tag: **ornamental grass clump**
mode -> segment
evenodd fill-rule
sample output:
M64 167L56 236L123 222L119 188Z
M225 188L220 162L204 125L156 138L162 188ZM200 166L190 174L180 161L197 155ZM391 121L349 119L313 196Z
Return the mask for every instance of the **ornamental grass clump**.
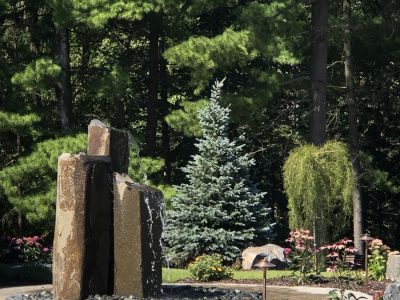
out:
M390 250L390 248L383 244L382 240L378 239L371 240L370 248L371 254L368 258L368 267L369 275L373 280L382 281L385 279L386 271L386 264Z
M211 255L203 255L196 257L195 261L189 264L188 268L190 272L192 278L197 281L213 281L232 278L233 274L232 270L222 264L223 261L220 255L215 254Z

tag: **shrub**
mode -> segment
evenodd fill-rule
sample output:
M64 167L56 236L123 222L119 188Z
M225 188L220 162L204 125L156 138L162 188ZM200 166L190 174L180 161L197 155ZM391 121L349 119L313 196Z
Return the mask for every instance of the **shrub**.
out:
M189 270L193 279L197 281L212 281L230 278L232 278L233 272L227 267L222 265L222 259L220 255L214 254L212 255L206 255L198 256L188 267Z
M12 238L8 248L9 252L6 257L8 262L21 263L50 263L52 259L51 250L47 247L45 247L44 242L42 238L37 236L30 237Z
M369 258L368 270L370 275L369 276L374 280L381 281L385 279L386 271L386 264L388 256L390 249L389 247L383 244L382 240L378 239L371 240L370 248L371 254Z

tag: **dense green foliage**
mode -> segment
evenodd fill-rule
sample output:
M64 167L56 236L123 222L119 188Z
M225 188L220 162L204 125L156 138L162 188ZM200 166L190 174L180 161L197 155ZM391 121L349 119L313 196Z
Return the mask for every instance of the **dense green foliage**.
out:
M192 278L197 281L214 281L224 279L228 279L232 277L233 273L230 269L223 265L223 259L218 255L203 255L195 258L193 262L189 264L188 269L190 273Z
M234 141L230 141L228 134L229 127L229 108L222 108L219 102L222 83L216 82L213 89L210 101L199 113L199 117L202 130L202 136L196 144L198 152L184 169L187 182L177 187L177 195L172 200L172 208L167 212L168 220L166 231L166 239L168 247L168 255L171 260L180 263L185 263L196 256L204 254L219 254L226 261L231 261L240 255L240 251L258 239L265 240L270 238L271 227L268 215L269 210L263 201L264 193L260 193L250 179L249 174L250 167L254 166L254 161L248 154L244 154L243 145L239 145Z
M199 0L195 1L177 0L24 0L20 1L0 0L0 165L2 174L20 168L27 170L21 184L29 184L20 199L33 195L42 208L54 202L48 188L56 181L54 169L45 167L40 172L43 176L39 184L34 171L38 166L29 157L47 140L53 141L85 132L90 119L96 118L114 126L130 130L137 141L140 159L133 159L133 177L160 186L180 185L186 178L181 169L195 152L194 138L202 133L195 112L206 103L206 94L215 78L227 78L221 104L232 109L230 135L235 138L245 133L246 150L254 154L255 164L250 175L267 194L264 199L271 207L279 244L289 232L287 199L283 189L282 166L292 149L309 142L311 46L311 1L279 0ZM399 159L400 129L398 122L400 115L399 94L400 4L395 0L352 1L351 37L361 164L361 181L366 227L374 236L385 235L390 246L400 246L399 200L398 195L400 190ZM343 48L344 24L341 0L329 1L327 116L326 137L348 144L348 113L344 84ZM22 209L11 190L16 188L17 181L0 181L0 221L7 219L7 233L21 229L26 235L33 231L51 231L51 228L36 227L47 214ZM351 236L351 220L343 222ZM55 151L62 151L62 146L54 146ZM145 151L147 143L154 152ZM147 136L153 134L153 143Z
M29 155L21 159L15 164L0 171L0 178L4 192L10 202L16 210L24 214L29 221L33 221L46 220L50 225L54 219L55 214L56 182L57 162L58 156L62 153L77 153L85 151L87 137L84 133L73 137L66 137L53 140L47 140L37 144L33 152Z
M333 229L336 235L347 226L346 218L351 214L352 206L352 196L354 188L354 177L351 164L346 146L340 142L327 142L323 146L319 147L311 145L305 145L292 150L283 167L284 181L284 187L288 198L289 216L289 221L291 228L309 228L313 230L313 234L316 240L318 245L327 242L332 234L328 229Z

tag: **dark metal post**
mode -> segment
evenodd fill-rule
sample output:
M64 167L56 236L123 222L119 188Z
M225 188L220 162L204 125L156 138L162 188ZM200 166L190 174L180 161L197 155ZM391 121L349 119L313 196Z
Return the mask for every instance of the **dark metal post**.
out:
M263 271L263 300L266 300L266 284L267 286L266 278L267 268L264 268Z
M368 282L368 246L369 242L373 240L373 238L368 235L370 234L366 233L361 237L361 239L360 240L365 242L365 266L365 284L369 283Z
M258 263L253 266L255 266L262 269L263 271L263 300L266 300L266 281L267 269L275 267L276 266L268 261L268 256Z

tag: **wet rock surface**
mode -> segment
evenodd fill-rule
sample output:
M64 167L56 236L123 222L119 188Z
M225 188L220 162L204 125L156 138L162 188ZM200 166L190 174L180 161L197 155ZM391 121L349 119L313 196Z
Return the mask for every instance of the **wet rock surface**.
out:
M171 299L169 300L178 299L200 299L241 300L245 300L262 299L261 293L255 292L249 292L237 290L232 290L216 288L207 288L184 286L163 287L163 294L158 298L147 298L150 299ZM28 300L53 299L53 293L46 291L29 294L18 295L6 298L6 300ZM119 296L115 295L111 296L101 295L91 295L86 299L91 300L115 300L136 299L140 299L133 296Z

